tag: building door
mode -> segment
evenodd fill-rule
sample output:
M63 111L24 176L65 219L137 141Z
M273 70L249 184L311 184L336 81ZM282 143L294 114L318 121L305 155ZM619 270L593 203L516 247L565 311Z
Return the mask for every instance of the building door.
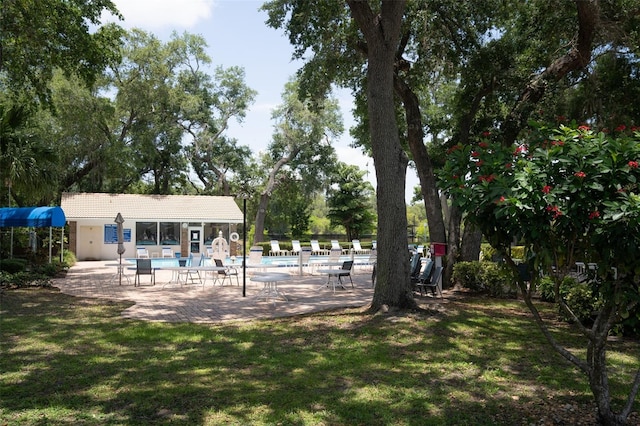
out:
M103 243L103 237L102 228L99 226L80 226L78 236L79 234L77 252L78 260L93 260L102 259L101 254ZM117 256L114 249L114 260Z
M189 227L188 231L189 245L189 253L195 255L200 255L202 252L202 247L203 227Z

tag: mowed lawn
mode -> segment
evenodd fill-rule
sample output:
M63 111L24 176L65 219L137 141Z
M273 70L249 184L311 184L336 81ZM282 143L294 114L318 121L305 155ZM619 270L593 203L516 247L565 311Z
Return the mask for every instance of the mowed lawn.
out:
M51 289L5 290L0 297L0 425L137 425L160 424L185 425L467 425L594 424L594 404L584 377L551 350L520 301L458 296L430 310L369 315L364 309L343 310L283 319L202 325L141 322L119 318L127 304L68 296ZM629 391L630 378L640 363L640 345L634 341L616 340L610 343L611 380L618 402ZM555 321L553 329L557 338L583 356L583 339L565 323ZM552 306L542 304L545 315L554 321L556 316ZM639 419L635 412L631 424Z

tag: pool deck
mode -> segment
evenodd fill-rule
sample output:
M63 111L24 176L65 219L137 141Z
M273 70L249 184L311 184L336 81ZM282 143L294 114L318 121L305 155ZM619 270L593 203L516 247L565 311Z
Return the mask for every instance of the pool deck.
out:
M156 270L156 286L150 285L150 275L141 276L142 286L133 287L135 271L126 269L125 273L129 280L124 277L120 286L117 277L117 266L111 266L115 261L82 261L73 266L64 278L55 279L53 285L63 293L75 296L135 302L121 313L122 317L128 319L163 322L213 323L224 321L241 321L292 316L340 308L369 306L373 296L370 268L355 266L352 272L353 288L347 277L344 289L338 287L335 291L326 287L327 276L309 270L299 276L299 269L278 267L269 270L276 272L290 272L291 280L278 283L278 290L286 295L288 301L271 299L267 301L255 297L263 287L263 283L250 281L254 270L247 269L246 297L242 297L242 270L238 270L240 284L213 285L211 279L207 280L204 286L197 284L169 284L173 273L168 270Z

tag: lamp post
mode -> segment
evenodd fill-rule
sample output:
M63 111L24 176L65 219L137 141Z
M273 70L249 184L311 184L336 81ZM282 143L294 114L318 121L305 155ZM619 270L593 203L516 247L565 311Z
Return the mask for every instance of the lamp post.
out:
M247 259L246 254L247 234L246 225L247 227L246 218L246 210L247 200L249 196L248 192L243 191L238 194L238 197L242 198L243 202L243 249L242 272L243 281L242 296L246 298L246 263Z

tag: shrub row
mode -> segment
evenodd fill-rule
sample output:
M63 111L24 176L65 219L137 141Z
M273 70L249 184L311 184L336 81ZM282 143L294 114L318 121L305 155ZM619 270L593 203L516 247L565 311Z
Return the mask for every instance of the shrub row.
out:
M454 284L478 292L484 292L493 297L508 298L512 298L517 296L517 289L514 277L511 271L505 266L496 262L482 261L473 261L471 262L459 262L454 265L452 280Z

